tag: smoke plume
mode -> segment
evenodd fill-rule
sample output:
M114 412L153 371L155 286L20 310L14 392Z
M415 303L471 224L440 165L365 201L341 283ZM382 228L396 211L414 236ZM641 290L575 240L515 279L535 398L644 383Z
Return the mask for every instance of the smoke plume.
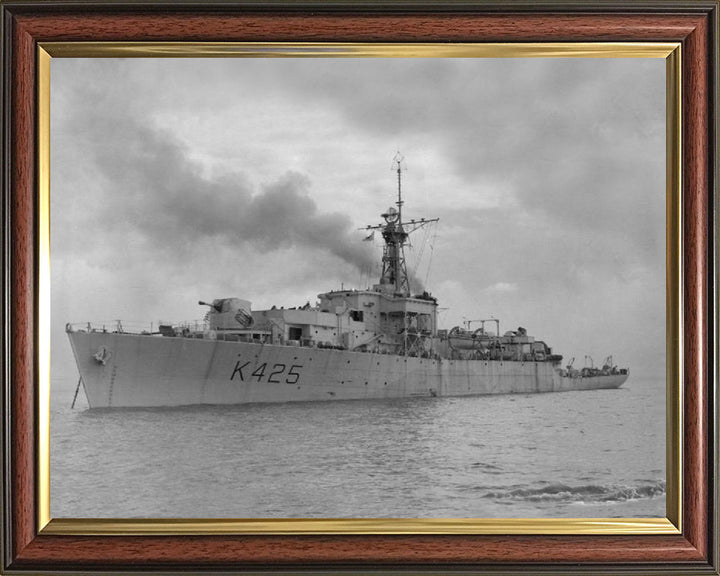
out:
M109 225L131 225L133 232L178 250L199 240L209 238L229 244L246 243L263 252L292 247L301 247L326 251L363 271L372 266L372 254L353 232L352 221L344 214L320 212L314 200L309 196L310 180L297 172L287 171L271 182L257 186L249 182L242 172L210 178L203 173L201 164L191 158L186 147L169 134L128 119L102 114L78 119L81 124L92 122L92 130L81 130L88 135L88 148L111 193L101 209Z

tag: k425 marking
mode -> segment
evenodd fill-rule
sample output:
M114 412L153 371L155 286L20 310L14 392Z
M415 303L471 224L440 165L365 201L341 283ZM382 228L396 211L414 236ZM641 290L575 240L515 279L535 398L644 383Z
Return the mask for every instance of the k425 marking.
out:
M235 365L230 378L231 381L237 377L240 381L247 382L258 382L296 384L299 380L302 373L298 371L303 368L303 365L290 365L288 369L287 364L281 363L270 364L268 363L262 363L258 365L253 369L253 362L238 360Z

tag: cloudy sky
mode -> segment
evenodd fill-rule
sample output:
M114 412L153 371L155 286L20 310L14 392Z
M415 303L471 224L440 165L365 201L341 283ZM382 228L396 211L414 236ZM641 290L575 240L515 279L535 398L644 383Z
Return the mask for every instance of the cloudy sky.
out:
M599 362L608 354L635 373L663 379L665 351L665 65L662 59L318 59L314 58L162 59L57 59L52 60L51 149L52 374L54 386L73 388L77 375L63 327L68 322L123 320L127 324L202 319L198 300L235 296L251 300L254 308L301 305L329 289L369 286L378 273L379 243L362 242L360 227L375 223L396 198L396 177L390 168L397 149L407 158L403 182L406 217L440 217L437 227L415 233L409 266L441 305L441 326L449 328L467 319L499 317L504 331L521 326L579 365L587 353Z

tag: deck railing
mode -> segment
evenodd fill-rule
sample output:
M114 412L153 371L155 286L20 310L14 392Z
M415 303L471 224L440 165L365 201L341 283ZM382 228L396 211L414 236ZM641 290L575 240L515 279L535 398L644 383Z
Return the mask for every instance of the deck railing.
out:
M162 321L152 322L110 320L108 321L97 321L73 323L67 323L65 327L66 332L78 332L76 331L139 334L148 335L161 334L161 327L169 326L179 333L184 331L199 332L207 331L208 327L206 320L196 320L180 322L166 322Z

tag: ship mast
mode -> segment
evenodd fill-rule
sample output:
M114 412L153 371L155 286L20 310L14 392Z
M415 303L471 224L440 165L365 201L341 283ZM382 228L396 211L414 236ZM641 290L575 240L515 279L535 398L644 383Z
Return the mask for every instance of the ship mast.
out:
M383 266L380 282L381 285L392 285L396 294L408 296L410 291L404 252L404 246L408 235L403 228L402 215L402 188L401 183L404 157L398 152L393 159L393 168L397 173L397 186L398 198L396 203L398 211L389 210L381 216L387 221L382 230L382 234L385 241L382 260Z
M397 208L391 207L381 215L386 223L375 226L367 226L366 230L380 230L384 240L380 286L396 295L405 297L410 296L410 285L404 250L409 234L429 223L438 221L438 219L422 219L403 222L402 217L402 207L404 203L402 199L402 175L404 158L398 151L393 160L392 168L397 174Z

